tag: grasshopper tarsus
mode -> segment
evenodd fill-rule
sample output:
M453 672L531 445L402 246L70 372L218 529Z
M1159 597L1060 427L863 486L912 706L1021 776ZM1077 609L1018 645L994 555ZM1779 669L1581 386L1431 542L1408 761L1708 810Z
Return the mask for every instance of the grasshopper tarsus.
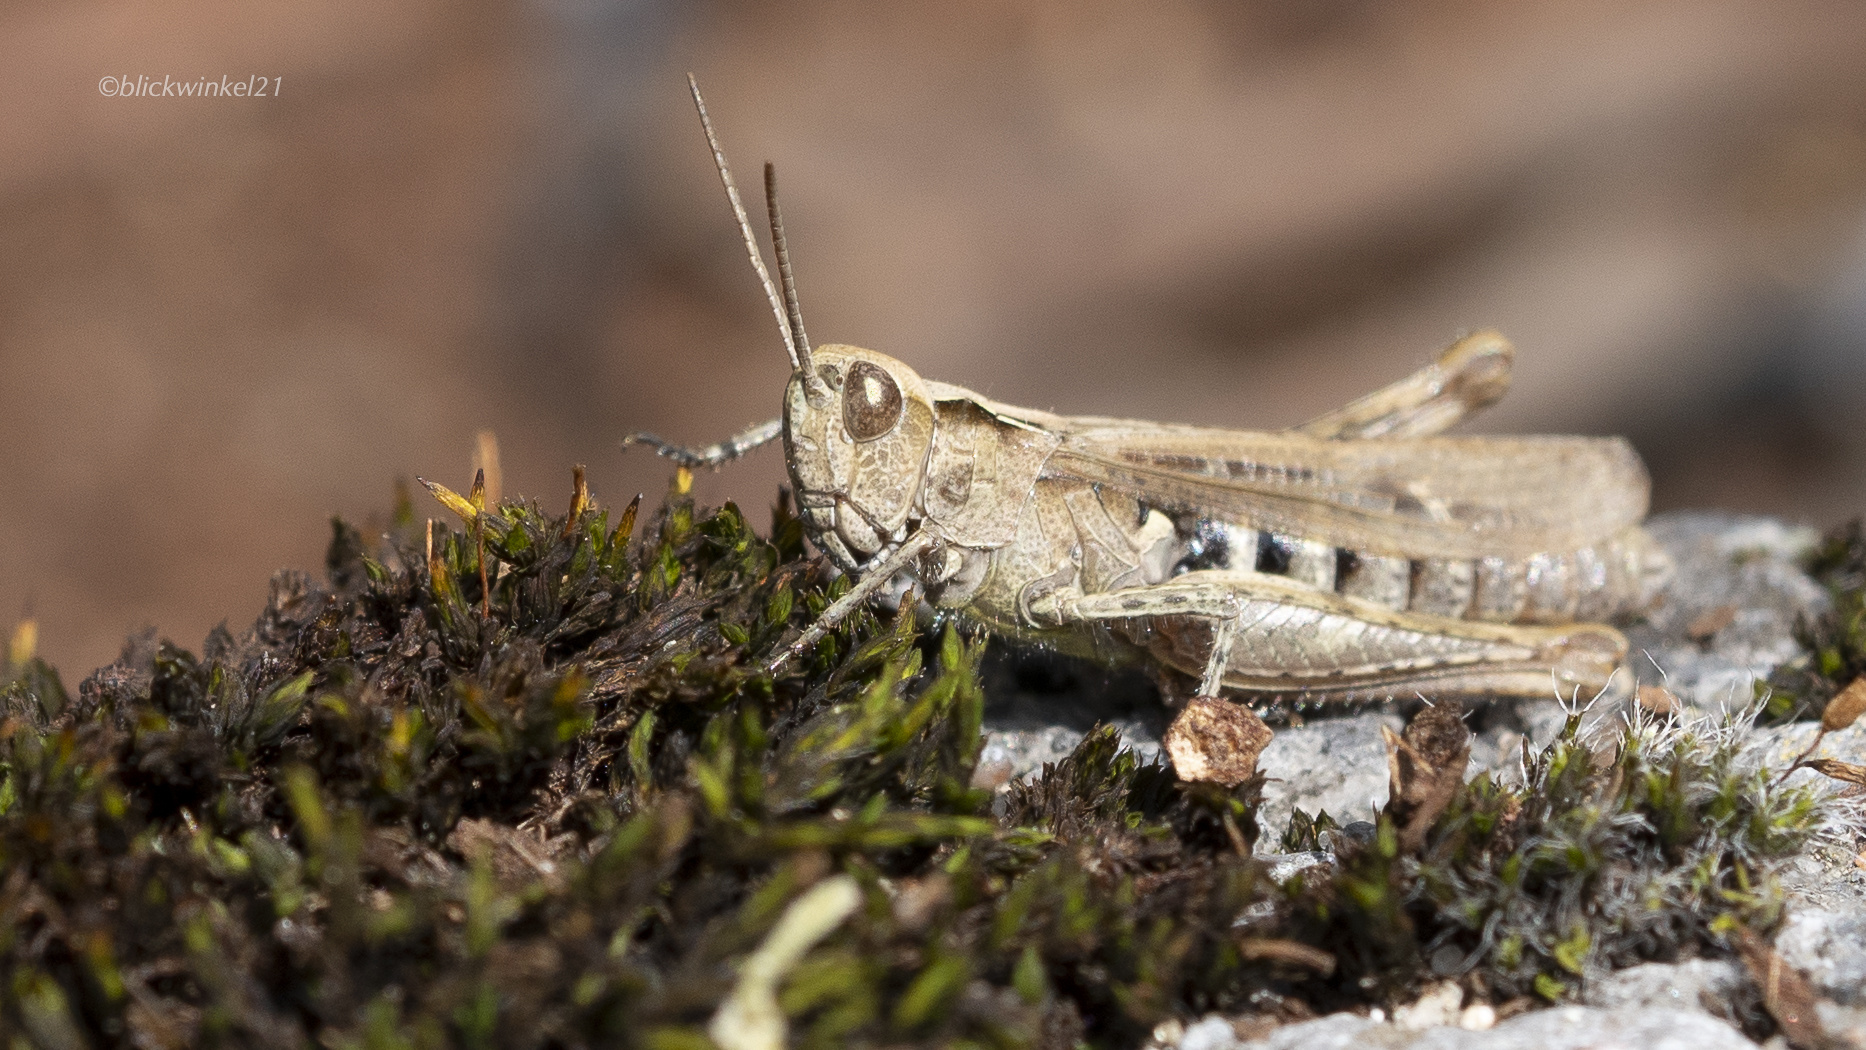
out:
M638 445L653 449L658 456L669 459L681 466L694 467L715 465L707 455L707 449L694 449L674 444L650 432L635 432L624 437L620 444L625 448Z
M754 425L723 441L697 449L676 445L650 432L635 432L624 437L621 443L623 447L638 445L653 448L657 454L685 467L716 469L777 438L782 435L782 420L773 420Z

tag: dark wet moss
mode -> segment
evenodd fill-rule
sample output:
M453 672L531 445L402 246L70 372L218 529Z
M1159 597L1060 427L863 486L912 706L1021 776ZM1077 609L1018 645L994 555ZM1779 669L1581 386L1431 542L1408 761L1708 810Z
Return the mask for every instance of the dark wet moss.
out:
M462 528L422 527L402 508L385 538L335 523L324 583L286 572L250 630L213 632L198 654L146 636L69 695L45 664L22 656L0 674L0 1027L39 1046L698 1047L741 966L805 889L836 873L854 878L863 903L786 974L776 990L794 1046L1135 1046L1159 1020L1218 1011L1294 1018L1321 1009L1402 1000L1438 969L1494 1001L1523 993L1558 999L1598 967L1720 948L1732 930L1768 928L1781 906L1768 867L1814 834L1820 816L1807 793L1777 790L1736 762L1734 744L1647 729L1601 750L1569 736L1530 762L1525 786L1478 779L1457 794L1412 856L1384 822L1365 842L1302 816L1285 849L1334 844L1342 859L1278 885L1254 850L1259 780L1232 790L1182 784L1099 728L1041 778L996 795L973 786L983 707L980 638L862 612L775 676L760 661L846 588L805 555L800 526L781 500L763 537L730 505L704 514L677 490L650 522L587 504L567 519L525 502L492 507Z

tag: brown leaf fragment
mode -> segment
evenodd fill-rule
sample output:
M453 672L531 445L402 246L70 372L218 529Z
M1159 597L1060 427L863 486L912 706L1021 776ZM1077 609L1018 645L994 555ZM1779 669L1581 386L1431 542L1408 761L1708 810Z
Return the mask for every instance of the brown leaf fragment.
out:
M1239 941L1239 953L1245 959L1275 961L1297 966L1314 971L1324 976L1332 975L1337 965L1335 957L1328 952L1297 941L1282 939L1249 937Z
M134 1034L136 1045L154 1050L182 1050L199 1045L200 1010L156 996L138 987L124 1014Z
M642 494L637 494L624 511L620 520L615 528L612 542L626 545L632 535L642 498Z
M1797 1050L1811 1050L1829 1045L1816 1011L1816 997L1806 978L1780 956L1770 944L1749 930L1741 929L1734 939L1739 956L1749 976L1759 989L1765 1009L1776 1023L1789 1045Z
M1385 811L1399 830L1400 849L1416 854L1423 846L1426 833L1462 786L1470 748L1470 734L1462 720L1462 706L1453 700L1420 709L1399 737L1383 727L1383 734L1388 746L1390 793Z
M1169 727L1163 743L1180 780L1212 782L1233 788L1255 775L1258 756L1274 734L1248 707L1209 696L1194 696Z
M1737 612L1737 607L1732 604L1721 604L1705 611L1692 620L1685 630L1686 636L1692 640L1702 642L1710 640L1716 634L1733 623Z
M994 791L1010 783L1015 771L1013 764L1007 759L987 762L980 762L975 768L970 783L970 787Z
M1539 1002L1535 997L1526 995L1515 997L1495 1006L1497 1020L1502 1021L1531 1011L1537 1008Z
M945 873L937 872L920 879L904 879L897 883L891 909L896 922L904 930L918 932L928 928L944 906L952 899L952 881Z
M539 879L553 885L560 883L562 876L554 857L554 843L544 842L515 828L486 819L466 818L459 821L447 841L448 847L471 862L486 860L501 883L521 886Z
M1283 1024L1278 1018L1260 1014L1234 1016L1228 1019L1235 1039L1239 1043L1249 1043L1253 1041L1266 1039Z
M1678 712L1682 706L1677 696L1668 689L1654 685L1641 685L1637 691L1637 701L1642 708L1654 714L1664 715Z
M1831 700L1825 708L1821 722L1822 729L1827 732L1840 731L1853 725L1866 711L1866 675L1855 679Z
M1834 759L1821 758L1803 761L1800 765L1814 770L1828 777L1861 786L1866 786L1866 767Z
M576 464L573 468L573 493L561 535L563 539L568 540L573 536L582 515L589 505L589 498L585 464Z

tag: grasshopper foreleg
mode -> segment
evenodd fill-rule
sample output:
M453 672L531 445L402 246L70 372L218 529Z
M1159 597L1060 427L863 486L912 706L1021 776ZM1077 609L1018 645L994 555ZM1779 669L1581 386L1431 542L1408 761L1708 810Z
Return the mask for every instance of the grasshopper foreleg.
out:
M895 551L862 570L861 576L844 596L833 603L794 641L780 650L766 665L767 672L775 674L791 656L801 652L817 642L861 604L876 594L917 558L935 546L939 539L923 529L907 538Z
M628 435L621 441L624 447L638 444L654 448L658 454L689 468L703 467L716 468L778 438L783 432L782 419L776 419L757 424L723 441L697 449L674 445L651 433L639 432Z

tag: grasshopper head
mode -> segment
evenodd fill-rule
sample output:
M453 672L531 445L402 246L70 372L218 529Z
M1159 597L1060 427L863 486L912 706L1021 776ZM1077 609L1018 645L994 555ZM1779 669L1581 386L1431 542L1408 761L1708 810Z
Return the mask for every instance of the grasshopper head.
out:
M816 347L787 386L784 413L786 458L803 520L813 539L845 570L852 570L905 537L905 525L915 505L933 435L934 413L932 398L920 376L899 361L878 353L847 345L832 344Z
M906 522L915 505L933 435L933 401L923 381L911 369L887 356L851 346L832 344L812 349L804 328L777 199L775 169L769 162L764 169L768 221L784 295L773 284L695 80L688 78L700 120L752 264L772 305L793 369L784 404L784 440L787 462L802 519L812 539L845 571L853 571L907 538Z

